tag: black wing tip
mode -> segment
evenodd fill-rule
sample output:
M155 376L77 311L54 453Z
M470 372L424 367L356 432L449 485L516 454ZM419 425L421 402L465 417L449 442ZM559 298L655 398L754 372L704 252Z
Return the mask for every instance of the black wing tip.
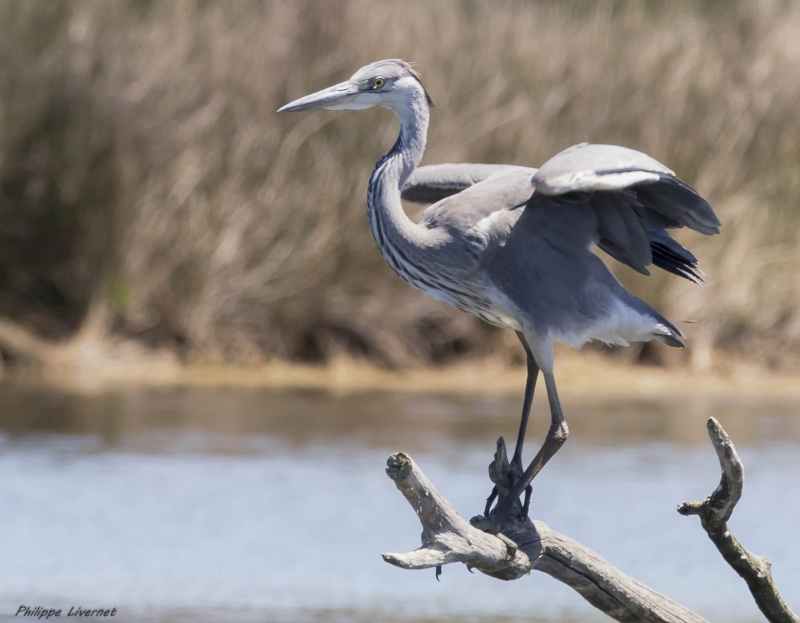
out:
M697 192L693 187L674 175L669 175L663 174L661 179L669 182L689 195L694 203L690 205L693 222L686 225L706 235L714 235L720 233L721 222L708 201Z
M699 268L698 261L692 253L681 247L682 253L679 254L676 250L659 242L651 241L651 250L653 257L653 264L666 271L698 284L704 283L706 274Z
M704 285L706 277L705 273L696 266L679 266L663 264L654 261L654 264L663 270L677 276L687 280L698 285Z

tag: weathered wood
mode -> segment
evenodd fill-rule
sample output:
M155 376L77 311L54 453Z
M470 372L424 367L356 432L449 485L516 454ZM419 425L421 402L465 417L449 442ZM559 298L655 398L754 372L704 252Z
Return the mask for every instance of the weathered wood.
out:
M459 515L455 508L443 497L410 457L402 452L391 456L387 463L387 473L415 510L423 527L422 547L408 554L383 554L384 561L408 569L420 569L431 568L454 562L461 562L472 568L476 568L491 576L508 580L516 579L528 573L533 565L530 557L513 546L511 542L486 533L473 526Z
M483 517L475 517L472 523L466 521L438 491L409 456L398 452L388 459L387 473L415 510L423 527L421 548L406 554L383 554L384 561L408 569L437 568L445 564L461 562L490 576L506 580L515 580L534 570L546 573L570 586L590 603L617 621L659 623L703 623L703 618L618 570L595 552L566 536L552 530L544 523L521 516L519 501L496 535L490 534L479 528L491 524ZM504 443L501 438L490 474L501 496L508 494L510 474Z
M782 598L773 580L769 561L764 557L757 556L745 549L732 533L727 523L742 495L744 484L744 470L743 465L730 438L716 419L712 417L707 422L708 432L718 457L722 473L720 483L713 493L703 502L692 501L679 505L678 512L684 515L699 515L702 526L725 560L746 582L760 610L771 623L800 623L800 619L791 610Z

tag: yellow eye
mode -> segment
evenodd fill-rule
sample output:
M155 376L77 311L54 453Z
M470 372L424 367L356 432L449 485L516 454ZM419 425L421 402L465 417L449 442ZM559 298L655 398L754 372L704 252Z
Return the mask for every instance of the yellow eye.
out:
M377 89L382 88L385 84L385 79L382 77L377 77L373 82L373 89Z

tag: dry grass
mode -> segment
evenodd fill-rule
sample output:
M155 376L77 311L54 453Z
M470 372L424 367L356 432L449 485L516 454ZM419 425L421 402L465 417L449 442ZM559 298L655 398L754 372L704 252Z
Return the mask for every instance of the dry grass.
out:
M387 111L276 116L273 111L284 102L344 78L366 62L390 56L414 60L442 115L433 121L426 162L473 161L537 164L576 141L612 142L643 150L669 165L710 199L724 224L720 237L680 236L697 254L710 278L703 289L662 274L648 280L620 270L624 282L676 321L689 319L697 366L707 365L712 346L738 350L774 367L797 366L800 339L800 122L800 4L784 2L387 2L372 0L345 2L122 2L9 0L0 5L0 156L0 311L53 338L74 332L92 305L111 305L115 333L178 350L192 360L256 362L268 357L319 359L344 351L385 364L446 360L461 353L514 352L512 339L412 291L384 266L372 242L365 216L365 186L374 161L391 145L396 128Z

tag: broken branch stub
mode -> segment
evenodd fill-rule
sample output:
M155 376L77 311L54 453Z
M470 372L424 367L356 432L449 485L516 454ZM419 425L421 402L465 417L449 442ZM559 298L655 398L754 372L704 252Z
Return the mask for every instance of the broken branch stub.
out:
M490 535L470 525L438 491L407 454L395 453L387 461L387 473L415 510L423 527L421 548L406 554L383 554L383 558L391 564L408 569L425 569L455 562L461 562L493 577L506 580L516 579L528 573L533 565L527 554L518 550L509 540Z
M716 419L712 417L707 422L708 433L718 457L722 473L720 483L711 495L702 502L692 501L679 505L678 512L683 515L698 515L707 534L725 560L745 581L759 608L770 623L800 623L800 619L792 612L779 593L771 573L771 565L765 557L755 555L744 548L728 527L727 523L742 495L744 484L744 467L729 436Z

